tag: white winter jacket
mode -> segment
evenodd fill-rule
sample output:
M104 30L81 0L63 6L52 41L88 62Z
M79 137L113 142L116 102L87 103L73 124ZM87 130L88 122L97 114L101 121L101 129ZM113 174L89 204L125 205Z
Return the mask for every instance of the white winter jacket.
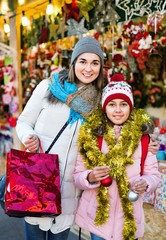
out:
M53 222L54 218L26 217L25 220L29 223L35 225L39 225L39 228L46 231L50 229L52 233L59 233L72 226L77 207L78 199L80 190L76 189L73 181L72 174L74 170L77 153L78 152L77 141L78 132L81 124L79 120L72 125L72 128L69 124L52 148L49 153L58 154L59 158L61 183L62 211L62 214L55 218L55 223ZM61 102L54 104L49 102L46 96L48 87L48 80L42 80L33 92L32 96L27 103L22 113L18 119L16 127L16 131L21 142L24 143L27 139L30 134L35 134L39 137L44 152L45 152L59 131L63 126L68 119L70 111L70 108L65 104Z

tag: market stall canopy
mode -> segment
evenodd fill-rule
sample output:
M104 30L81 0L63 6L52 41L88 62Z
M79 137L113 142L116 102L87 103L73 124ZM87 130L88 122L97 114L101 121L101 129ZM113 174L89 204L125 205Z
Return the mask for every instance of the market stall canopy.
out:
M30 3L31 3L39 2L39 0L34 1L36 0L1 0L0 3L0 15L4 14L8 12L14 11L21 5L26 5ZM44 1L47 2L49 1Z
M157 1L151 0L137 0L139 1L131 0L107 0L108 4L109 2L115 6L115 9L118 13L121 18L120 21L124 21L129 20L136 17L141 17L145 15L151 14L152 12L161 11L166 11L166 1L164 0L155 0ZM0 15L2 15L8 12L13 11L14 11L21 6L25 6L30 4L31 3L36 3L41 2L46 3L50 2L46 0L41 1L37 0L1 0L0 3Z

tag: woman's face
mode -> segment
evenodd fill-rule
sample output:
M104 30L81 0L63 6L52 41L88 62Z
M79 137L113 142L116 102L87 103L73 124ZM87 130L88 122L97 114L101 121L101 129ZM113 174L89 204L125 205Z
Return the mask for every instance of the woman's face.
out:
M77 78L80 81L77 83L77 87L80 87L84 85L88 84L92 82L98 77L100 70L101 67L100 58L97 54L91 53L84 53L80 55L79 55L76 61L75 66L75 74Z
M128 118L130 114L130 108L129 103L121 99L115 99L111 101L106 105L106 107L105 111L108 118L113 124L120 125L124 123Z

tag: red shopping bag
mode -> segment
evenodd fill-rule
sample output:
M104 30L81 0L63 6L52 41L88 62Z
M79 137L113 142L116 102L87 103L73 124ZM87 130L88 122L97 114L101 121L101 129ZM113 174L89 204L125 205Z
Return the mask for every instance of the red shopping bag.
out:
M7 165L6 192L5 197L5 213L10 216L21 216L19 217L28 216L36 217L43 216L58 216L61 212L61 196L60 181L59 166L58 155L54 154L36 153L27 152L14 149L11 149L11 152L8 154Z

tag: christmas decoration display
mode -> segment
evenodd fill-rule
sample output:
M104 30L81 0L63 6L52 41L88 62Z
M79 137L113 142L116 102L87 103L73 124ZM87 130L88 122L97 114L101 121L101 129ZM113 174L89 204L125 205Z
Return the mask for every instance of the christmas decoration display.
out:
M102 46L105 58L104 62L110 62L110 65L104 64L103 69L105 82L109 81L112 75L116 73L123 74L125 80L131 84L134 90L136 107L145 107L152 102L148 98L152 83L163 82L163 86L166 73L163 62L166 43L166 27L165 14L161 10L164 6L163 1L152 3L152 0L148 0L148 3L139 1L135 4L133 0L128 0L116 2L112 1L90 0L69 0L56 2L54 13L50 16L41 16L37 18L31 17L31 28L22 27L22 46L23 52L29 51L28 49L33 46L38 47L36 56L28 57L29 67L33 69L41 68L41 81L44 77L49 77L50 74L61 69L64 66L69 69L71 52L77 40L86 35L96 38ZM50 59L58 51L60 52L54 60ZM56 48L52 50L53 41L56 42ZM28 87L26 95L32 93ZM165 87L161 94L164 95L166 91ZM144 16L140 19L135 17ZM147 9L143 9L146 5ZM138 79L137 74L140 74ZM124 22L121 20L127 20Z
M2 73L3 84L1 84L2 94L1 93L0 103L2 100L3 105L2 105L1 105L2 109L3 112L5 108L5 107L2 106L6 106L7 112L6 110L5 115L3 113L3 117L8 121L10 127L15 127L16 125L17 117L13 114L16 113L17 109L15 109L15 112L12 110L11 106L15 104L16 104L14 96L15 98L16 93L14 85L15 73L13 67L13 58L9 57L6 56L4 59L4 64L2 68L3 75ZM6 117L10 115L10 118ZM15 121L12 120L15 119Z
M36 69L31 72L28 72L30 71L24 69L23 67L22 70L24 73L24 78L22 79L23 89L23 103L26 104L26 103L30 97L33 91L37 85L41 80L41 78L40 71Z

